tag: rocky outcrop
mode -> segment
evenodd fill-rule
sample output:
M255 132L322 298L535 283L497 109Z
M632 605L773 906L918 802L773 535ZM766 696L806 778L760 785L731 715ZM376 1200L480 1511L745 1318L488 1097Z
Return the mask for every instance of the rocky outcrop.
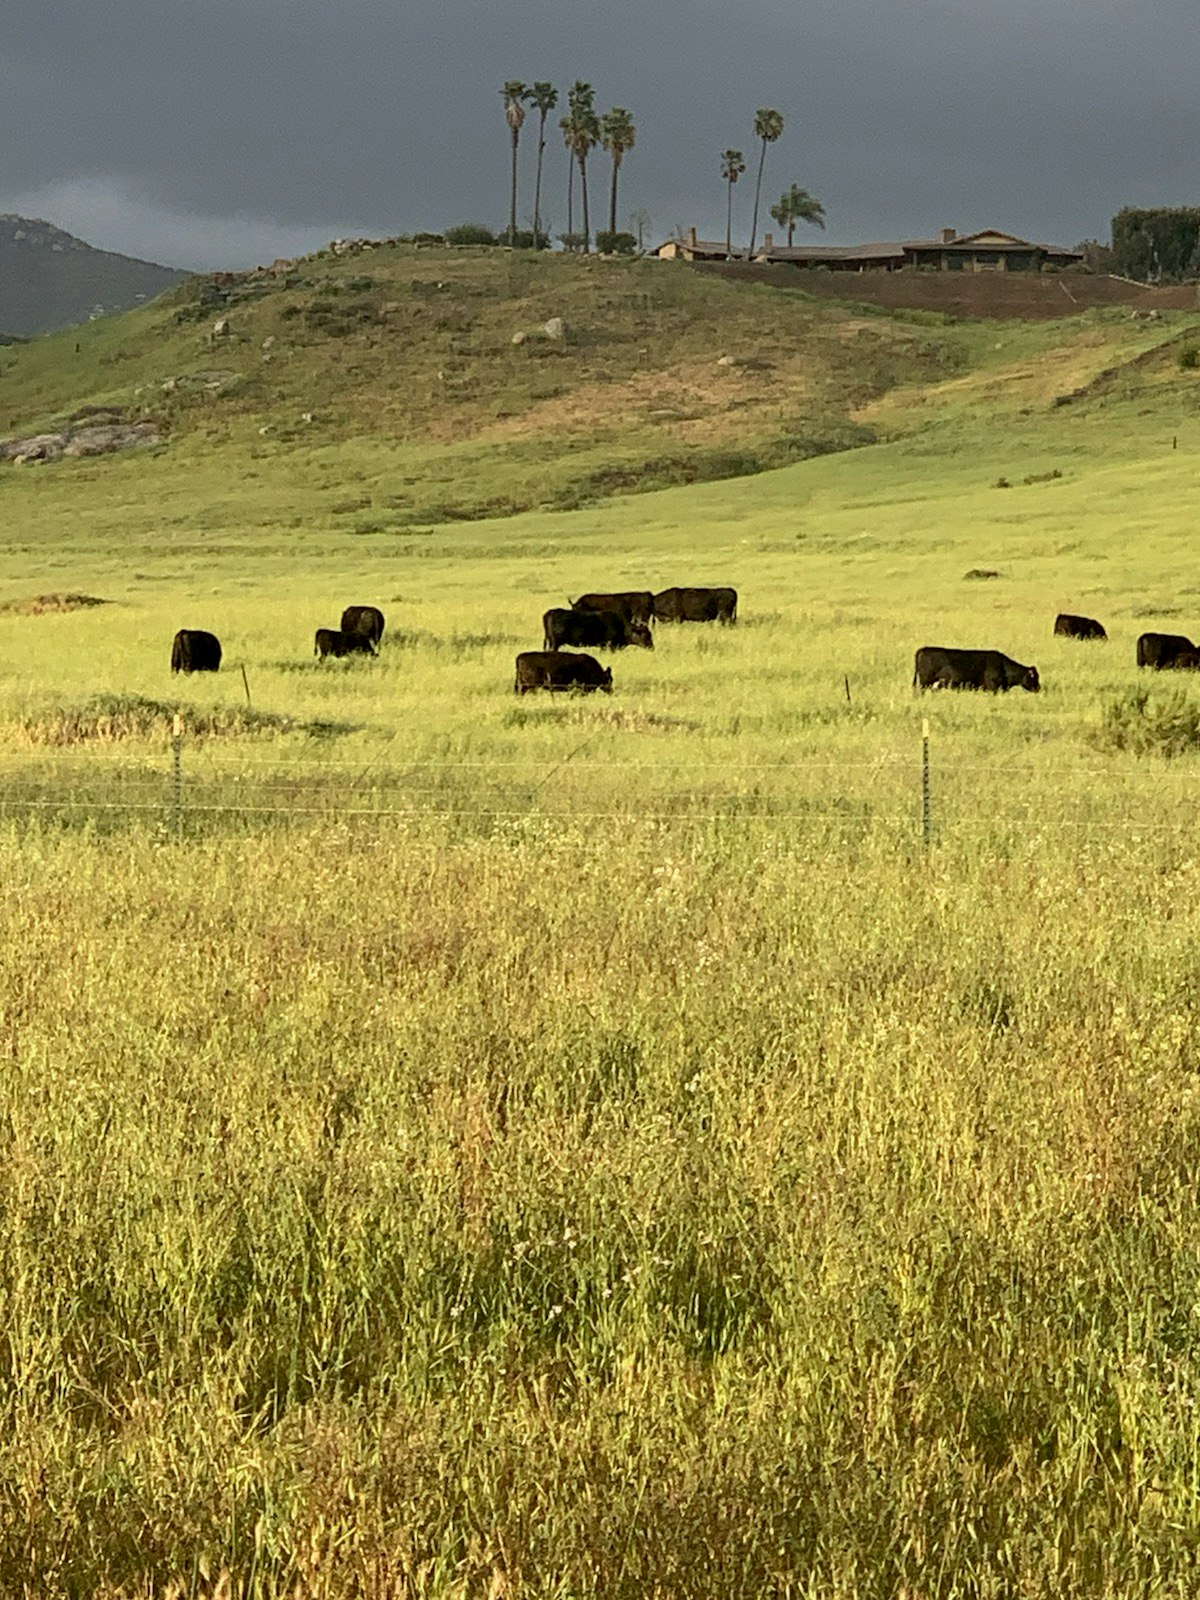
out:
M0 462L7 461L20 465L50 462L65 458L97 456L129 449L145 448L164 442L160 424L151 418L131 422L120 421L68 426L59 431L0 441Z

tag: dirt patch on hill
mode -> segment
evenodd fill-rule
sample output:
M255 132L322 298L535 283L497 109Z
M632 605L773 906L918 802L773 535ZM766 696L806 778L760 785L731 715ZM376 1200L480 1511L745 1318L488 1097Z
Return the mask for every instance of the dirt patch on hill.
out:
M0 602L0 612L17 615L30 616L65 613L106 605L112 603L103 598L77 593L50 593L25 599Z
M766 267L745 263L711 263L695 266L695 271L798 290L824 298L875 305L883 309L939 312L951 318L1040 320L1068 317L1094 307L1125 306L1146 310L1197 309L1198 299L1196 284L1149 288L1118 277L1069 273L941 273L915 270L891 272L836 272L780 266Z

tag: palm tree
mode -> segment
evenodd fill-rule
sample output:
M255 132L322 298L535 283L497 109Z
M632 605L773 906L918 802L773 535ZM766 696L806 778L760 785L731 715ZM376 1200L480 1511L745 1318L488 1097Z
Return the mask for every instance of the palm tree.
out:
M549 82L535 82L528 96L529 101L539 112L539 124L534 213L534 248L537 249L541 230L540 199L546 120L558 101L557 89Z
M771 108L761 108L755 113L754 130L756 137L762 141L762 146L756 184L756 188L749 254L753 257L757 233L757 223L763 174L767 145L780 137L784 128L784 120L781 113Z
M517 228L517 181L519 136L526 115L524 102L529 98L529 91L522 81L508 80L501 91L504 102L505 115L511 134L511 195L509 241L510 247L515 244Z
M590 230L586 166L588 155L600 140L601 134L600 122L594 107L594 89L587 83L577 79L568 94L569 115L561 120L565 141L580 171L583 209L583 247L586 254L590 246ZM568 206L568 234L573 234L571 207L571 193L569 187Z
M811 223L823 229L825 225L824 206L800 186L794 184L781 197L778 203L770 207L770 215L780 227L786 227L788 248L792 248L795 225L800 221Z
M572 142L572 121L569 115L559 119L559 126L563 133L565 146L568 150L568 186L567 209L567 239L574 239L573 222L573 190L574 156ZM568 247L574 249L573 245Z
M617 194L618 176L623 156L636 145L636 129L629 112L622 107L615 107L604 116L601 127L601 136L604 147L612 156L612 175L610 197L609 232L614 236L617 231Z
M727 257L732 256L732 202L733 186L746 170L746 164L741 150L727 149L721 156L721 174L727 183Z

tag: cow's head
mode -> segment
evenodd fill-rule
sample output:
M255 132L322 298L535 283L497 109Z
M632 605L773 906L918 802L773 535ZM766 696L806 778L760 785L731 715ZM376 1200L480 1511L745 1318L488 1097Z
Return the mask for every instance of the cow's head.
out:
M1031 692L1038 692L1040 688L1039 676L1036 667L1028 667L1020 681L1022 687Z
M612 693L612 672L611 668L605 668L602 672L600 682L601 689L605 692Z
M631 622L628 627L628 639L630 644L650 649L654 649L654 642L652 634L648 626L639 622Z

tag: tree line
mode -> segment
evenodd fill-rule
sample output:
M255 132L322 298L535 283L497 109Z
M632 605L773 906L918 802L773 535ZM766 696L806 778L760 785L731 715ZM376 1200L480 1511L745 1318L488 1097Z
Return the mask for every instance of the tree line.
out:
M567 94L567 112L558 121L568 156L567 231L562 237L568 248L591 249L592 234L588 182L588 161L598 146L610 155L611 169L607 233L597 230L597 247L616 248L618 239L627 238L632 249L633 235L620 236L617 227L618 181L623 158L636 144L637 130L630 112L619 105L602 114L597 111L595 91L589 83L577 79ZM511 143L510 215L507 242L511 245L526 242L543 249L549 242L542 225L541 198L547 121L560 101L556 87L547 81L527 85L521 80L507 80L501 90ZM532 238L524 239L517 227L518 193L518 157L521 134L530 106L538 113L537 152ZM574 232L574 178L578 169L582 214L582 233Z
M567 93L567 110L558 123L567 153L567 230L558 237L568 249L590 250L592 241L588 163L596 148L603 148L611 159L607 230L597 230L595 243L601 251L631 251L643 241L617 229L618 180L624 158L637 144L637 129L630 112L620 105L600 114L592 84L577 79ZM501 91L511 150L508 243L542 249L550 244L542 218L542 191L547 122L559 104L558 89L547 81L528 84L516 79L505 81ZM522 132L531 109L537 114L537 141L532 234L518 229L519 150ZM801 221L825 228L824 206L799 184L793 183L769 209L771 217L787 232L788 248L792 247L795 228ZM752 127L760 145L748 255L754 255L767 150L784 133L784 116L775 108L759 108ZM732 256L733 188L748 167L741 151L731 148L722 153L720 171L726 185L726 250ZM575 175L579 178L581 230L575 228ZM638 213L639 234L648 217Z
M1200 277L1200 209L1191 207L1143 208L1125 207L1112 218L1111 259L1107 270L1144 282L1177 282Z

